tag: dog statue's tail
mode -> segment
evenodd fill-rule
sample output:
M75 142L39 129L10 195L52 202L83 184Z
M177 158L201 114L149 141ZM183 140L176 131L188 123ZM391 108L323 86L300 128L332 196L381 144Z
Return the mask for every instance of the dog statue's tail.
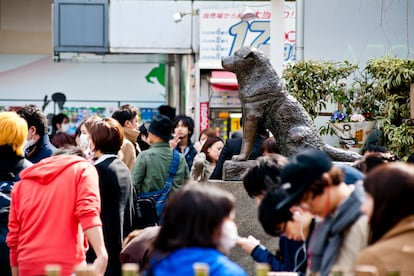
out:
M327 144L324 144L321 149L323 151L327 153L334 161L338 161L351 162L361 159L362 157L361 155L355 152L349 151L343 149L337 148Z

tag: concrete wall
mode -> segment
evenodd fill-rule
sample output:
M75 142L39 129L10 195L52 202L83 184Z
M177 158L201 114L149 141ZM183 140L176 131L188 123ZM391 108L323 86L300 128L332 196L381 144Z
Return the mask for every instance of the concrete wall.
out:
M241 181L228 181L210 180L209 183L216 185L232 193L236 199L236 216L235 220L238 227L239 236L246 237L250 235L255 237L273 253L274 253L278 247L278 239L274 237L267 235L262 228L258 219L258 207L256 201L248 196ZM255 262L252 257L243 251L240 247L237 246L231 250L229 257L243 267L247 271L249 275L255 275Z
M52 53L52 39L51 16L51 10L52 0L38 0L34 1L30 0L0 0L0 53L15 54L43 54Z

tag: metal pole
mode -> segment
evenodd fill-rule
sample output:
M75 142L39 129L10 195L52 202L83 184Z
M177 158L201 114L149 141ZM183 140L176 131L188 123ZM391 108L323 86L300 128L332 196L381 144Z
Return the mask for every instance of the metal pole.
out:
M296 40L295 44L296 60L303 60L304 58L304 0L296 0Z
M173 99L172 106L176 108L176 110L177 114L181 114L180 98L181 96L181 77L182 59L182 55L176 54L174 56L174 61L173 82Z
M271 15L272 13L270 29L271 35L270 56L270 60L274 68L279 76L281 76L283 71L284 51L284 0L271 0Z
M166 70L165 75L165 100L167 105L171 105L171 100L173 92L172 85L172 73L173 59L172 55L168 55L166 64L165 69Z

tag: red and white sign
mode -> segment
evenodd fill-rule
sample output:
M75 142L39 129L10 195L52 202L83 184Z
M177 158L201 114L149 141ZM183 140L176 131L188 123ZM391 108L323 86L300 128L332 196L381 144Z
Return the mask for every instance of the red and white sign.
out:
M200 102L200 132L205 129L209 127L209 102Z

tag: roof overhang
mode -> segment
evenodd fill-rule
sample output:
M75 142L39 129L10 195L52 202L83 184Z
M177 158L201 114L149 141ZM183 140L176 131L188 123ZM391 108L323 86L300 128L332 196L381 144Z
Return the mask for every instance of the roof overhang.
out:
M222 71L215 70L211 71L211 76L209 80L210 83L215 91L223 91L234 90L238 90L238 84L236 75L234 73L227 71Z

